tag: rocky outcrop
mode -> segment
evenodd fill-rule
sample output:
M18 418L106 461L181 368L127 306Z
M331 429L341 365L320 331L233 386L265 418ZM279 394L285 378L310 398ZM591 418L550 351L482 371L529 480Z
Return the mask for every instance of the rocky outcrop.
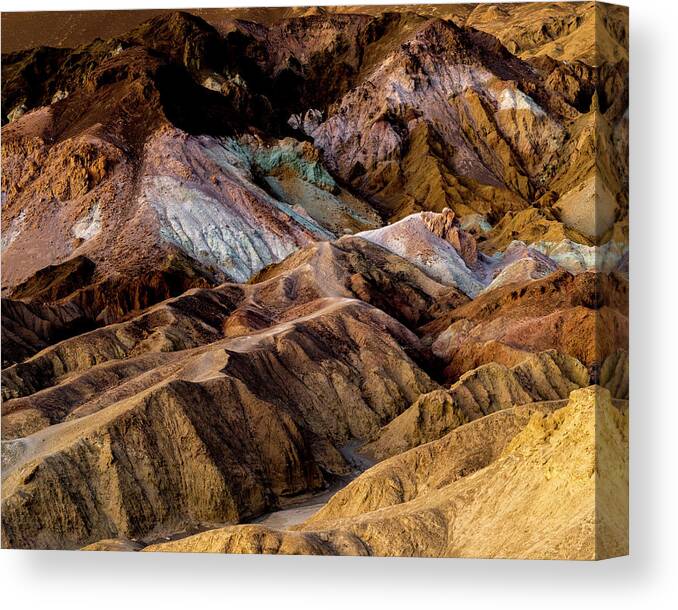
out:
M77 256L61 264L47 267L36 272L30 279L11 290L11 296L15 299L26 299L41 302L55 301L67 296L79 289L85 287L91 282L95 268L94 262L83 256Z
M115 383L110 390L109 377L143 375L148 358L128 359L122 372L92 368L87 382L101 384L95 390L100 410L86 409L79 417L3 445L3 545L24 548L72 548L110 537L136 538L191 525L220 522L238 522L274 508L279 497L324 487L328 477L345 474L351 469L338 449L354 438L365 438L411 403L417 395L436 386L408 355L416 356L418 340L403 327L375 308L348 299L330 299L312 303L301 316L263 331L211 344L207 349L182 351L179 365L165 370L162 379L138 384L134 393ZM85 386L71 383L71 393ZM105 405L107 390L114 393Z
M511 52L523 57L548 56L560 60L580 60L594 66L604 61L612 62L628 57L628 14L623 7L591 2L573 4L567 3L553 3L536 9L526 5L509 9L501 5L477 5L466 20L467 24L497 36Z
M425 212L421 214L423 220L430 231L435 235L444 239L450 243L460 255L468 267L472 268L476 265L477 259L476 241L472 236L461 229L459 220L455 216L454 212L448 208L444 208L440 214L431 212Z
M602 364L599 376L599 383L610 391L611 395L615 398L628 400L629 396L629 356L627 351L621 348L610 354Z
M538 280L504 286L484 293L470 303L441 316L421 329L424 333L434 337L433 352L448 363L446 374L450 379L456 379L465 372L489 361L499 362L511 367L524 353L552 349L576 358L592 370L600 366L607 356L628 343L628 281L620 275L587 272L574 276L561 270Z
M330 168L364 195L378 202L384 214L395 220L419 209L438 210L449 207L460 213L471 211L486 212L487 208L473 200L487 198L477 183L488 185L498 190L496 214L526 206L524 202L532 193L531 172L524 169L528 157L545 163L557 148L563 134L548 112L568 113L534 81L530 70L510 56L493 39L459 28L452 23L434 19L423 23L381 67L343 97L323 123L309 134L324 153ZM480 134L489 130L504 153L501 157L482 145ZM504 63L501 74L497 73L491 56ZM520 124L526 133L517 132L518 115L525 117ZM508 81L518 83L527 94L516 90ZM442 62L447 66L443 71L436 68ZM433 71L438 75L433 79L427 78ZM465 179L461 184L453 176Z
M4 366L21 362L42 349L59 341L103 325L113 323L135 314L160 301L183 293L192 288L209 286L213 280L204 269L195 266L183 255L176 253L161 261L156 268L131 277L118 274L99 281L91 281L91 266L84 278L75 269L82 269L77 258L39 271L11 292L12 298L3 298L3 310L2 329Z
M2 543L7 547L439 556L601 557L625 552L625 405L608 400L628 398L628 28L625 10L592 3L547 5L420 5L414 11L391 7L258 8L68 15L69 28L35 14L3 16L2 99ZM310 521L304 519L340 489Z
M544 403L504 410L456 429L446 437L378 464L335 495L325 507L295 531L278 531L252 526L217 529L180 540L145 548L149 551L295 553L449 557L501 557L541 559L602 559L628 553L628 423L623 404L612 405L608 392L594 386L573 392L568 402ZM605 493L606 504L596 504L601 490Z
M545 241L539 241L532 244L533 249L544 254L561 268L575 274L587 271L596 271L605 273L618 272L628 274L628 249L623 242L611 240L600 246L589 246L566 239L556 243Z
M497 36L510 51L522 57L544 56L550 55L559 59L587 61L595 64L601 61L615 61L617 57L628 57L628 17L622 6L587 3L553 3L548 5L505 8L500 4L481 5L465 4L423 4L417 6L417 15L449 19L458 24L465 24ZM42 14L23 15L19 13L6 16L8 35L3 38L2 53L44 45L54 47L75 46L87 42L97 35L102 38L112 37L128 31L160 11L136 10L102 15L82 12L69 16L74 27L65 31L52 19ZM255 21L264 24L275 24L281 20L312 16L330 17L334 14L392 15L393 6L287 7L274 8L192 9L188 11L201 17L221 31L229 27L234 19ZM593 17L597 17L597 26L600 31L598 45L592 45L591 28Z
M543 254L535 248L526 246L523 242L514 241L505 250L498 265L492 271L492 279L485 289L489 291L510 284L522 284L544 277L557 270L558 266L555 261Z
M438 225L434 216L425 216L421 214L415 214L383 228L360 233L356 236L384 247L414 264L428 275L439 282L456 287L471 298L475 297L482 288L482 284L463 256L470 260L475 258L475 248L466 246L467 241L474 238L456 228L448 232L443 227L445 214L438 215L440 220Z
M53 391L68 390L71 383L90 383L82 375L97 365L150 353L167 353L199 347L226 337L234 337L264 330L278 323L291 321L302 312L304 305L323 298L353 298L374 305L412 329L467 301L465 296L452 288L436 283L408 262L362 239L347 237L332 243L319 243L297 252L282 263L267 268L249 285L226 284L216 289L196 289L149 309L142 314L124 322L106 326L64 341L23 362L3 370L4 414L28 408L42 410L42 404L52 412L57 401ZM69 376L69 381L39 396L34 394L55 385L64 376ZM11 400L30 395L28 400L17 403ZM71 395L71 409L78 404ZM5 422L5 433L10 425Z
M469 421L463 410L459 407L450 391L444 389L440 389L420 396L409 408L379 431L376 438L362 447L361 451L374 459L381 460L403 452L412 448L439 438L454 429L465 424Z
M450 389L436 391L420 396L412 406L380 430L376 438L362 448L365 453L377 459L384 459L439 438L459 426L497 411L532 402L566 399L572 390L589 385L589 374L585 367L577 360L554 351L548 351L529 356L519 364L511 368L495 363L487 364L466 373Z
M27 304L23 302L2 298L2 364L4 368L24 360L46 347L61 340L80 333L91 327L91 322L78 306L72 303L64 306L46 305L37 303Z
M479 246L482 251L488 254L493 254L498 251L505 251L517 238L527 244L538 242L560 243L566 240L571 240L588 245L592 243L585 236L568 227L558 220L555 214L549 209L532 208L515 212L508 211L484 238Z
M307 143L248 136L241 133L271 113L262 111L261 98L240 78L246 99L206 90L195 81L204 70L226 71L221 58L225 41L204 22L183 13L153 20L117 41L99 41L73 52L39 52L9 57L3 64L3 101L30 88L29 112L3 129L3 289L12 294L22 282L35 283L46 268L72 266L76 260L92 260L96 267L87 284L119 284L120 275L132 284L148 283L148 270L164 266L169 258L181 258L211 285L227 279L243 281L262 268L310 242L380 225L381 221L370 206L339 187L322 166L316 149ZM27 65L50 75L46 82L26 83ZM105 322L115 321L130 310L124 306L103 312ZM156 295L139 304L143 307L178 293L146 290ZM186 289L198 284L188 275L174 280ZM52 103L53 90L71 92ZM44 294L54 300L64 294Z
M454 287L437 282L411 262L359 236L342 238L332 243L320 243L298 251L287 259L260 272L250 281L271 299L283 299L283 303L292 303L307 299L308 295L327 296L342 296L356 298L380 308L412 330L469 301L464 293Z
M217 339L222 336L219 326L222 318L232 310L242 297L242 292L236 286L217 292L200 291L196 294L187 294L164 306L158 306L127 322L105 326L58 343L24 362L6 368L3 372L3 399L29 395L56 384L62 376L83 372L99 364L149 352L167 352L191 348Z
M611 202L602 225L594 213L595 236L590 229L590 202L576 194L589 191L597 157L601 158L601 194L623 192L626 183L623 58L589 70L550 58L528 63L514 56L546 45L542 29L520 42L506 34L530 30L540 19L525 21L525 9L499 10L491 20L480 10L424 8L419 13L336 14L332 11L279 22L266 18L265 24L217 19L216 29L186 12L159 16L114 39L96 41L73 50L44 48L11 54L3 61L3 108L21 102L27 111L3 129L3 189L6 193L3 286L11 289L43 268L84 256L96 262L95 282L120 274L132 279L170 256L184 256L213 283L228 279L240 282L309 242L373 228L384 218L400 219L415 211L452 209L459 216L482 213L495 226L479 246L490 255L516 239L557 243L567 238L585 244L603 239L625 216L626 198ZM584 36L594 10L552 8L543 13L548 33L560 40L559 18L572 24L567 36ZM476 241L456 229L444 232L469 267L476 263ZM623 19L614 11L600 9L616 43L625 41ZM597 122L609 135L598 145L592 137ZM592 86L600 103L585 107ZM570 77L581 90L561 86ZM510 46L477 29L479 24ZM529 206L529 201L540 201L539 211ZM496 30L493 19L509 28ZM110 99L106 114L97 112ZM47 74L41 82L30 74Z

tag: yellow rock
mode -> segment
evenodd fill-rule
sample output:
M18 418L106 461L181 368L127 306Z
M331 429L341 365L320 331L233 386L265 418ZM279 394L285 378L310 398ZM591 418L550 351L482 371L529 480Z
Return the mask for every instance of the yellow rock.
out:
M369 554L389 556L492 557L535 559L599 559L628 554L628 419L624 401L612 402L608 391L596 385L572 391L568 402L540 403L501 411L458 428L442 439L394 457L370 469L343 490L337 493L323 509L294 531L278 531L255 526L227 527L144 549L150 551L244 552Z

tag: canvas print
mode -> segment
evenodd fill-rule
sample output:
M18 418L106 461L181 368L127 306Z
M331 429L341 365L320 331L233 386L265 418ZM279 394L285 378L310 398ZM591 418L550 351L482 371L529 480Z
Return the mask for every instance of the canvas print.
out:
M362 6L13 13L2 14L2 548L21 549L599 560L628 553L628 8L596 2L536 3Z

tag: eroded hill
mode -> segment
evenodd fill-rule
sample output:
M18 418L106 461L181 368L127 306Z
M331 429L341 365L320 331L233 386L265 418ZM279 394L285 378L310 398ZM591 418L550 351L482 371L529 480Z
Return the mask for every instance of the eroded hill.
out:
M2 545L14 548L244 552L593 559L627 552L628 244L628 32L626 11L599 3L538 4L116 12L104 24L95 13L69 14L31 32L26 23L45 24L45 14L3 15L2 113Z

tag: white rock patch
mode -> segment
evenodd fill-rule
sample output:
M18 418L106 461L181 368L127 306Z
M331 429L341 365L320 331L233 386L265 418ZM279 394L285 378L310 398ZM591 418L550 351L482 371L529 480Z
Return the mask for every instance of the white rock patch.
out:
M264 233L261 228L251 224L243 217L195 185L184 184L178 179L167 176L155 176L144 179L142 195L157 213L161 225L160 232L163 237L205 265L218 269L237 282L245 282L257 271L269 264L283 259L297 248L295 244L272 233Z
M6 229L3 224L1 239L1 250L3 251L13 243L20 234L25 216L25 212L23 210L9 225Z
M538 104L530 97L518 89L509 89L507 88L502 91L498 98L499 110L526 110L537 116L545 116L544 112Z
M98 204L92 207L90 211L73 225L72 229L72 233L75 237L86 241L92 238L101 231L101 218L100 209Z
M389 226L356 234L357 236L377 244L406 259L423 271L432 278L444 284L455 286L473 299L483 288L483 284L461 257L451 244L433 234L424 223L420 214L415 213Z

